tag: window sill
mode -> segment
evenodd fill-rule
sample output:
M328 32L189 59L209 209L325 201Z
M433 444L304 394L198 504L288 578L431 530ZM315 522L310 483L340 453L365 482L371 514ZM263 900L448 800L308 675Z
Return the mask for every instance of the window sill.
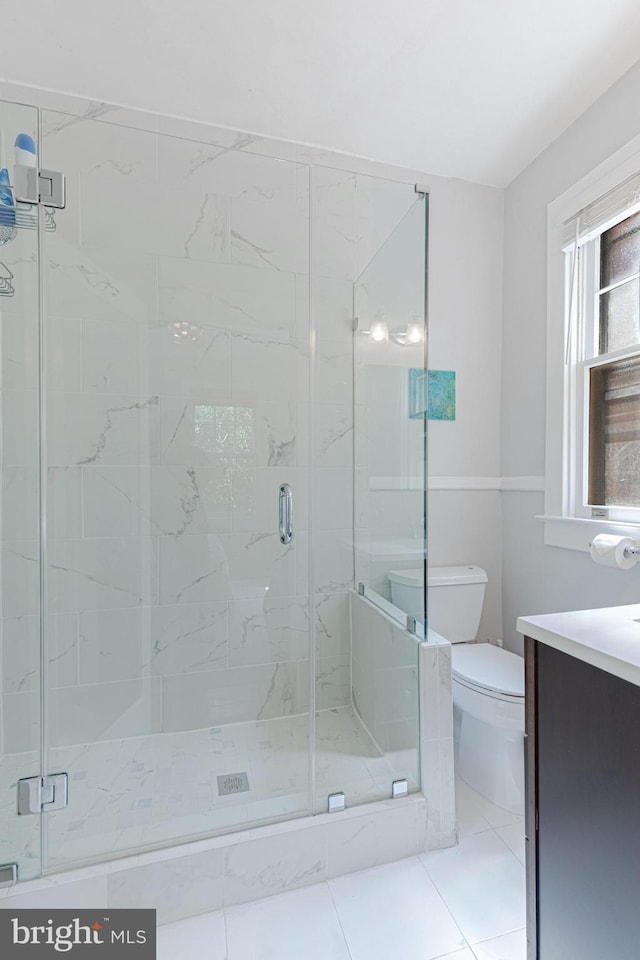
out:
M628 536L640 542L640 523L626 522L607 520L545 515L540 515L535 518L544 523L544 544L588 553L590 543L597 534L610 534L620 536Z

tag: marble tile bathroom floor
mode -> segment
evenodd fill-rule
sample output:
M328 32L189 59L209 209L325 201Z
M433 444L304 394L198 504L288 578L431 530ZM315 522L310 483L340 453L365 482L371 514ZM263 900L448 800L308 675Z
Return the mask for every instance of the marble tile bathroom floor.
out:
M461 837L459 846L380 866L273 897L160 927L158 931L158 960L300 960L384 960L396 955L426 960L526 960L524 867L519 858L518 835L524 846L523 822L495 808L461 783L459 798ZM487 817L506 822L502 827L490 826ZM502 834L509 830L509 842Z
M193 836L244 828L258 822L308 813L309 760L307 714L249 723L54 748L50 751L49 768L52 772L65 771L69 774L69 807L48 815L49 867L68 867L82 861ZM327 794L343 790L350 805L388 798L398 759L382 754L351 707L341 707L317 712L316 810L325 811ZM5 756L0 763L0 822L15 811L15 779L38 772L25 766L25 755ZM217 776L246 772L250 790L233 795L219 797ZM34 817L21 857L38 857L38 818ZM3 850L0 836L0 863L4 852L15 855L15 851Z

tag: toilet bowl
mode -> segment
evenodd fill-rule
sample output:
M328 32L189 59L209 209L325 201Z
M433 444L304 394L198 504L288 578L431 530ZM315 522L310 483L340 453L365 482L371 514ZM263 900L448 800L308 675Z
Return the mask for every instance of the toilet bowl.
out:
M487 579L486 571L473 565L428 568L428 626L452 643L452 685L456 774L494 804L521 815L524 811L524 661L515 654L494 645L474 642L479 625ZM423 569L392 571L388 574L393 604L415 616L423 607Z
M452 648L452 687L454 718L454 737L456 769L460 777L488 800L516 814L524 814L524 759L523 742L525 715L524 700L524 661L515 654L487 643L457 645Z

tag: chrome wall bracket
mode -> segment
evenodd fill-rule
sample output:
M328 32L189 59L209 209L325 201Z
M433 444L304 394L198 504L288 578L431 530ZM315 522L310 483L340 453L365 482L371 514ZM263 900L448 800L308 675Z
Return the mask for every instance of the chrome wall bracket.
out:
M14 167L14 183L15 197L17 201L63 209L66 204L66 178L62 173L28 166L17 163Z
M0 864L0 888L9 887L16 883L18 879L18 863L11 863L9 864Z
M25 778L18 781L17 811L19 815L37 814L67 807L68 803L68 776L65 772L42 778L42 777Z
M396 799L401 798L408 796L408 781L404 779L392 781L392 799Z
M341 812L345 810L346 804L345 794L341 792L328 795L328 804L327 809L329 813Z
M414 634L417 632L417 619L411 615L407 615L406 620L406 628L409 633Z

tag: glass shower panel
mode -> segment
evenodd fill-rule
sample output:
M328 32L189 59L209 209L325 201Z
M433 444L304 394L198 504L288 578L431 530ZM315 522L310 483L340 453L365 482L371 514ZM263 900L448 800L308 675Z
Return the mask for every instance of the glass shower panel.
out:
M355 283L354 310L359 322L354 335L354 352L356 391L355 412L356 500L355 575L372 601L405 623L408 614L424 622L424 565L426 557L426 515L425 508L427 395L425 301L425 230L426 200L414 196L411 207L360 275Z
M0 101L0 271L2 483L0 505L0 527L2 542L0 677L0 865L17 863L19 879L30 879L40 874L40 815L17 816L17 780L41 775L41 652L39 576L40 564L38 519L39 515L39 208L16 201L16 193L7 183L15 184L14 162L26 160L21 150L37 145L37 109ZM50 676L66 670L63 661L50 664ZM50 623L51 632L57 637L60 625L54 618ZM50 217L46 218L48 229L54 225Z
M80 120L48 111L43 114L45 165L67 173L68 202L47 242L45 333L47 358L49 509L56 522L49 532L48 601L50 610L68 621L67 644L77 650L76 673L51 692L48 767L69 771L69 809L49 814L49 869L125 851L300 815L309 812L308 395L309 169L257 154L248 139L215 129L206 143L165 134L99 120ZM293 496L293 540L281 543L280 487L288 483Z
M313 171L314 219L313 321L316 337L314 436L315 649L316 743L315 810L326 810L329 793L344 792L347 805L389 798L393 780L407 779L411 792L419 788L418 636L405 631L406 616L391 606L388 573L402 567L417 571L417 594L422 602L425 558L424 421L410 416L410 392L413 377L425 374L425 203L410 185L318 167ZM367 602L353 591L362 582Z

